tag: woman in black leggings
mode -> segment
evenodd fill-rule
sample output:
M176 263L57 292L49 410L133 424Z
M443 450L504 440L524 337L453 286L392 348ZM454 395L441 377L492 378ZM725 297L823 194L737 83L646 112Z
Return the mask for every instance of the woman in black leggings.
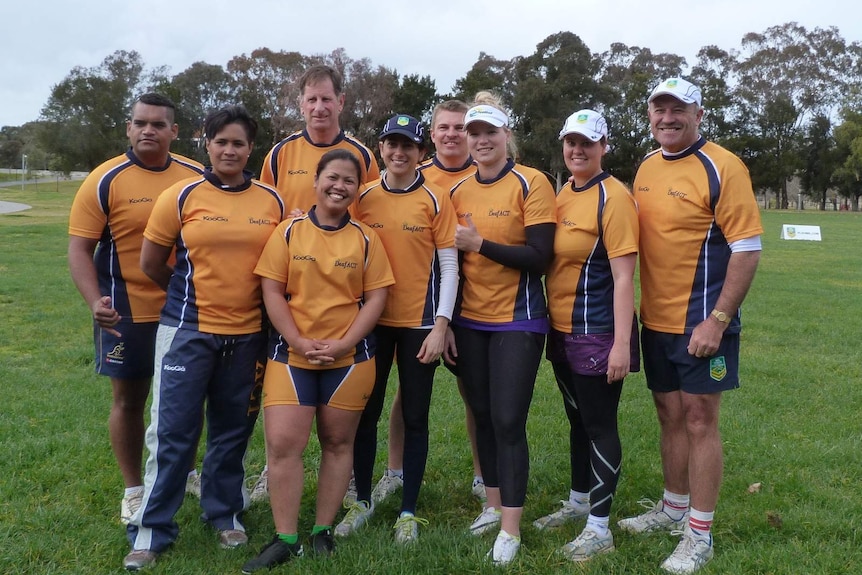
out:
M622 457L617 422L617 411L624 377L632 369L638 369L637 339L634 324L633 276L638 242L638 222L634 200L624 185L602 169L602 159L607 147L607 124L601 115L591 110L580 110L569 117L560 133L564 160L573 177L557 196L557 227L554 243L555 256L547 277L547 289L552 329L549 337L547 357L552 363L570 424L571 493L561 509L533 522L538 529L552 528L583 517L587 518L586 526L580 535L560 550L572 561L583 561L614 549L613 537L608 527L609 515L619 476Z
M357 496L334 533L345 537L361 526L372 516L377 498L370 487L377 448L377 429L393 359L397 362L405 430L403 458L403 484L401 513L394 526L396 542L404 544L417 540L419 525L428 522L416 516L416 506L427 460L429 437L428 421L434 374L446 344L446 335L456 298L458 281L457 252L454 246L455 213L446 191L427 183L417 167L425 152L424 127L412 116L400 114L389 118L380 135L380 152L386 168L380 179L369 184L353 206L357 218L375 230L385 246L396 280L375 330L377 359L375 385L360 421L354 445L354 474Z
M467 399L475 418L479 457L488 497L485 508L469 528L477 535L500 528L488 558L499 566L512 562L520 546L520 522L526 490L529 466L526 433L526 421L546 333L549 328L546 303L541 278L552 256L555 223L553 187L541 172L515 163L508 117L497 99L486 92L477 95L475 105L466 113L465 124L470 152L477 165L477 173L454 186L451 195L460 222L455 235L455 245L461 252L461 292L453 323L459 366Z

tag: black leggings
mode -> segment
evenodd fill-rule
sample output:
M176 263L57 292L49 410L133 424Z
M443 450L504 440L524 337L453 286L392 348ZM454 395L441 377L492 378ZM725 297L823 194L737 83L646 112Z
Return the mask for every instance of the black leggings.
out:
M522 507L525 499L529 472L529 457L526 433L526 423L544 343L544 334L519 331L481 331L457 326L453 328L458 350L458 363L468 403L475 417L478 452L485 486L500 488L503 507Z
M606 375L586 376L574 373L566 362L551 361L557 382L562 393L566 412L570 425L571 488L575 491L590 493L590 513L598 518L609 516L621 469L622 453L617 421L617 414L623 382L618 381L608 384Z
M432 393L434 374L439 361L423 365L416 357L429 331L425 329L397 328L378 325L374 331L376 339L376 378L374 388L361 417L354 445L354 472L358 500L370 501L373 471L377 448L377 427L382 412L387 384L393 360L397 361L405 430L404 445L404 481L402 495L402 510L414 513L426 465L429 446L429 411Z

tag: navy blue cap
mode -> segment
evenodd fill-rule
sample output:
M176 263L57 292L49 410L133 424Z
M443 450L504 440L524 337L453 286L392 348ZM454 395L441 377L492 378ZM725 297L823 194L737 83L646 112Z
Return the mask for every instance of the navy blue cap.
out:
M382 140L388 136L395 135L401 135L406 137L416 144L424 145L424 129L421 123L414 117L404 114L398 114L388 119L380 134L379 139Z

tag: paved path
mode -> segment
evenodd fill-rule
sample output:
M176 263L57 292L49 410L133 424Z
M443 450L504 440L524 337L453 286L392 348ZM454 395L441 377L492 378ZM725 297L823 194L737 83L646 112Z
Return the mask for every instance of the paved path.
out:
M31 206L24 204L14 202L0 201L0 214L11 213L27 210L27 209L31 209ZM0 182L0 188L7 188L18 187L22 185L21 180L13 181L6 181ZM25 185L38 183L37 180L27 180L22 183Z
M0 201L0 214L10 213L22 211L26 210L31 209L30 205L13 202Z

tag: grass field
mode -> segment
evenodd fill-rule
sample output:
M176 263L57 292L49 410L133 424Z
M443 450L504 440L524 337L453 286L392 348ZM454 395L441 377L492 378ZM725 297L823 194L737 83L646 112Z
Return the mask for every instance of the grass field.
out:
M722 419L726 469L715 525L716 555L703 574L852 574L862 569L862 389L862 253L859 242L862 220L860 213L764 212L764 258L744 310L742 389L725 394ZM107 381L93 374L90 318L69 278L65 259L67 214L76 183L53 182L24 189L0 189L0 199L30 204L33 210L0 216L0 385L0 572L12 574L118 574L128 544L117 518L122 483L109 448L106 422L111 397ZM391 526L398 512L395 500L382 504L367 529L340 544L337 555L325 561L306 557L272 573L498 573L482 561L493 537L471 538L464 530L480 509L469 494L471 467L463 424L463 411L451 375L440 369L432 407L431 455L418 513L430 521L416 546L404 549L393 543ZM548 533L536 532L528 523L555 508L568 492L567 430L562 404L548 366L542 366L530 415L531 471L520 556L506 572L529 574L658 574L660 561L676 546L670 535L637 537L615 532L617 552L574 567L553 552L580 532L581 523ZM661 496L657 422L641 374L627 378L620 414L625 464L611 520L639 512L638 498ZM271 538L273 528L268 504L255 504L246 515L251 548L233 551L219 550L214 533L199 521L197 501L188 497L178 516L182 535L151 572L176 575L239 573L240 566ZM781 223L821 225L823 242L779 241ZM313 473L308 471L301 526L306 534L312 523ZM259 425L248 458L250 472L259 472L263 462L263 442ZM309 469L316 469L318 452L309 448ZM380 474L385 456L382 443L376 476ZM754 482L763 485L757 494L747 490Z

